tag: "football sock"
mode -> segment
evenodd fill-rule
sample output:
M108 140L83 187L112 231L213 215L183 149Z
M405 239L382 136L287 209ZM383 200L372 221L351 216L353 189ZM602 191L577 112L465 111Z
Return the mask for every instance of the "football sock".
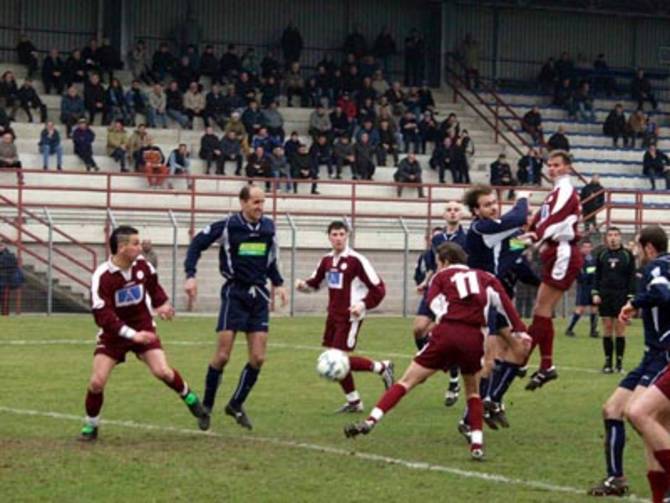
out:
M203 406L212 411L214 405L216 394L221 381L223 370L218 370L210 365L207 371L205 383L205 391L203 399Z
M186 396L190 392L188 385L182 378L180 374L176 369L172 369L173 371L173 378L172 382L166 382L166 385L178 393L182 398Z
M573 313L571 320L567 329L568 332L571 332L581 317L581 315L577 313Z
M541 355L544 354L542 350L543 339L547 338L550 331L553 339L553 326L551 318L537 315L534 315L532 322L528 329L528 333L532 339L532 343L531 350L527 358L530 358L530 355L536 346L540 346Z
M424 347L428 340L428 337L429 336L425 335L418 338L415 338L415 343L418 350L420 350Z
M489 378L483 376L480 380L480 397L482 397L486 399L488 395L487 395L489 387Z
M87 423L97 427L98 418L104 399L103 393L94 393L88 390L86 396L85 403L85 407L87 418Z
M345 376L346 377L339 382L345 394L348 395L353 392L355 391L355 385L352 373L350 372Z
M665 493L668 487L668 478L666 472L656 471L648 471L647 476L651 490L652 494L652 503L663 503Z
M449 371L450 379L450 383L455 383L457 384L459 380L459 367L455 366L452 366Z
M230 403L233 407L239 408L245 401L247 397L257 380L260 370L259 368L255 368L249 363L247 363L241 372L237 388L231 398Z
M594 333L597 331L598 318L597 314L593 313L591 314L590 315L590 320L591 332Z
M613 341L611 336L605 335L602 340L603 348L606 360L606 361L611 363L613 350Z
M471 446L482 446L483 410L481 398L477 396L478 397L472 397L467 400L467 404L469 412L468 423L471 429Z
M397 404L407 392L406 388L400 384L396 383L387 390L371 412L367 420L373 424L381 420L382 416L390 410L397 405Z
M350 367L351 371L364 371L371 372L375 371L375 363L379 363L364 357L354 356L349 356Z
M533 324L538 325L538 329L542 335L538 343L539 346L541 359L540 364L540 369L547 370L553 367L553 350L554 330L552 318L535 316L533 320Z
M622 363L625 351L626 340L625 337L616 337L615 340L616 364L617 367L620 368L622 367Z
M662 450L654 451L654 456L664 470L669 482L670 482L670 450Z
M613 419L604 419L605 433L605 452L607 472L608 476L619 477L623 477L623 458L625 443L625 425L623 420Z
M498 376L494 384L490 388L489 396L488 398L495 403L501 403L505 394L516 377L518 375L519 365L505 361L501 361L497 372Z

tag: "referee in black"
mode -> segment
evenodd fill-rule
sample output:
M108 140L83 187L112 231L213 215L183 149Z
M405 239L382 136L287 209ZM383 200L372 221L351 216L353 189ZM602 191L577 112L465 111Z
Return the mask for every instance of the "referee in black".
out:
M623 247L620 228L610 227L606 230L605 246L596 253L596 272L592 292L593 304L598 306L603 326L603 347L605 355L605 363L603 367L603 373L622 372L622 364L625 347L625 325L618 320L619 312L629 299L633 298L635 294L635 277L636 267L634 255L627 249ZM613 349L616 353L616 362L614 370L612 364L612 357Z

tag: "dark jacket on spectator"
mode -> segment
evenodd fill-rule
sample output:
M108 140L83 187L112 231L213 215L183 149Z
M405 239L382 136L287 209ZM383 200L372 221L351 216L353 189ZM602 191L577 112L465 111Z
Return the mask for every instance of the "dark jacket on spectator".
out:
M205 159L215 150L221 150L221 142L218 137L214 134L204 134L201 139L199 155L201 158Z
M608 115L603 125L603 133L607 136L619 136L623 135L626 131L626 118L624 113L618 114L616 110L612 110Z
M567 137L563 134L556 132L549 139L547 143L548 147L550 151L558 149L568 151L570 150L570 145Z
M605 197L604 192L599 195L594 197L583 204L582 213L585 217L589 215L603 207L605 202ZM603 190L603 186L599 183L588 182L580 191L580 200L584 201L591 196L596 193Z

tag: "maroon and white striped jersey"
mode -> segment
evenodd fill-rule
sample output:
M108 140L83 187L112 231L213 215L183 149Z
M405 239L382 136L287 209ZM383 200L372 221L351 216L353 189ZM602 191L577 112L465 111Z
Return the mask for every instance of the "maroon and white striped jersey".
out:
M435 315L437 323L447 323L451 321L477 326L485 330L488 326L489 310L494 307L500 315L504 316L514 332L525 332L526 328L501 284L496 277L489 273L478 269L472 269L464 265L456 264L440 270L432 278L428 292L427 301L430 308Z
M328 315L330 319L350 319L349 308L362 301L365 305L365 310L371 309L379 305L385 296L385 287L384 283L368 259L361 254L348 247L340 255L336 255L332 252L324 256L315 270L306 283L311 288L317 290L326 282L329 290ZM363 319L364 313L357 319Z
M100 265L92 276L91 291L92 310L96 323L101 329L99 335L112 336L121 336L126 329L154 331L155 327L151 307L158 308L168 301L168 297L159 283L156 271L152 265L140 255L128 270L123 270L112 263L111 259Z
M537 235L539 241L552 241L556 244L562 242L573 242L579 239L578 224L581 213L581 207L579 195L571 183L569 174L557 179L553 189L545 199L538 213L534 215L533 223L534 231Z

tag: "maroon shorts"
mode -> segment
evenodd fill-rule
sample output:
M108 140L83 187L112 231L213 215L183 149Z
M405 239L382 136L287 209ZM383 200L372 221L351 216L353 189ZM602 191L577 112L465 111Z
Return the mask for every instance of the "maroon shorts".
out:
M328 317L322 342L322 346L341 350L347 352L353 351L356 347L358 336L363 320L354 321L344 320L335 320Z
M431 331L427 344L415 355L414 362L426 368L447 371L454 366L458 366L463 374L474 374L481 370L484 353L485 328L459 323L450 322L438 325Z
M577 277L583 264L583 258L576 245L565 242L559 244L549 243L544 245L540 253L540 257L542 264L542 282L557 289L564 291L568 290Z
M163 349L159 338L148 344L138 344L128 339L117 336L107 337L103 336L98 339L98 341L93 355L102 354L106 355L120 363L124 363L126 354L131 351L138 357L145 352L154 349Z
M670 401L670 365L668 365L654 378L653 385L656 386Z

